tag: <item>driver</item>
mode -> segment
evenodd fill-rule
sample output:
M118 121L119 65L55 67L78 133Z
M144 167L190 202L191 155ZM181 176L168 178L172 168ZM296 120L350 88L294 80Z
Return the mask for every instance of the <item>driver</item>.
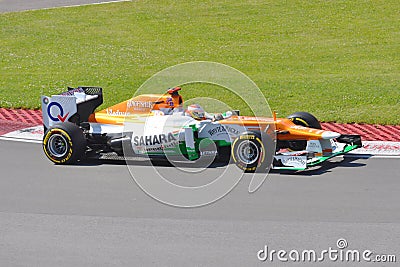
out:
M205 120L210 119L208 120L216 121L228 118L232 116L232 112L230 111L227 112L222 114L218 114L212 115L208 113L206 113L204 109L198 104L191 104L193 105L189 105L185 112L185 116L189 116L197 120Z
M200 105L196 104L191 104L193 105L189 105L186 110L185 113L186 116L189 116L197 120L203 120L210 119L212 118L207 118L206 113L202 107Z

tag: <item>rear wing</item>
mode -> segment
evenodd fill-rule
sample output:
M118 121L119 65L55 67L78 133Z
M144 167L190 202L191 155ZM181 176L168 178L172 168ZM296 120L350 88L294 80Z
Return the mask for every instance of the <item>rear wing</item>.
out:
M45 130L55 124L68 121L78 125L83 122L87 122L90 114L94 112L97 107L103 103L103 99L102 88L98 87L84 87L72 88L68 87L68 91L64 92L59 95L54 95L50 97L46 96L41 96L43 124Z

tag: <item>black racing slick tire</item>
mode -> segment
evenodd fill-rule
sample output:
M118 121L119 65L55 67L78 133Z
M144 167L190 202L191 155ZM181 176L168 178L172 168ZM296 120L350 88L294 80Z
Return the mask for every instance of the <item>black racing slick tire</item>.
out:
M275 145L272 139L269 135L255 131L253 132L245 132L243 133L235 139L232 145L232 150L231 152L233 161L235 162L236 166L246 172L252 173L257 172L263 172L267 171L270 167L272 162L275 151Z
M291 120L294 124L306 127L318 129L322 129L321 125L317 118L313 115L309 113L305 112L296 112L287 117L287 118ZM296 141L289 141L289 150L296 151L301 151L306 149L307 145L307 141L305 140L298 140Z
M75 163L82 158L86 150L86 140L83 131L78 126L70 122L66 122L55 125L48 129L44 135L43 142L43 149L45 154L49 160L56 164L71 164Z
M296 112L287 117L289 119L294 123L297 125L305 126L306 127L318 129L322 129L321 125L317 118L313 115L309 113L305 112Z

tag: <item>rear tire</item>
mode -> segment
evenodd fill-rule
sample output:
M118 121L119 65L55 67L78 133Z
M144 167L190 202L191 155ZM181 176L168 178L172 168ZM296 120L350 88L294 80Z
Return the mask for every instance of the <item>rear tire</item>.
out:
M274 143L272 139L269 135L258 132L245 132L235 139L232 145L232 156L233 160L237 166L244 171L252 173L255 172L263 172L267 170L271 165L273 157L275 152Z
M296 112L287 117L289 119L294 123L301 126L318 129L322 129L321 125L317 118L313 115L309 113L305 112ZM296 141L289 141L288 149L294 151L301 151L306 149L307 145L307 141L305 140L298 140Z
M86 140L83 131L76 125L70 122L66 122L55 125L47 130L44 136L43 141L43 149L48 159L57 164L72 164L76 162L82 158L86 150Z

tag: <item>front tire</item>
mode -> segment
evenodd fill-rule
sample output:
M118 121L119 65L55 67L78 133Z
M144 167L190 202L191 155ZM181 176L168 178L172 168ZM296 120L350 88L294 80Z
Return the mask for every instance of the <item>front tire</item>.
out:
M322 129L322 127L320 123L316 117L310 113L306 112L297 112L288 116L287 118L297 125L300 125L306 127L318 129Z
M318 129L322 129L322 127L320 123L317 118L313 115L309 113L305 112L296 112L287 117L287 118L291 120L294 124L306 127ZM307 145L307 141L305 140L297 140L295 141L289 141L288 149L292 151L301 151L306 149Z
M273 157L275 151L274 147L274 143L269 135L258 132L246 132L237 137L234 141L232 145L232 156L233 160L237 166L241 169L246 172L259 172L266 171L271 165Z
M75 163L82 158L85 152L86 148L86 140L83 132L77 125L67 122L69 123L64 123L58 124L48 129L45 134L43 140L43 148L44 152L48 159L57 164L71 164Z

